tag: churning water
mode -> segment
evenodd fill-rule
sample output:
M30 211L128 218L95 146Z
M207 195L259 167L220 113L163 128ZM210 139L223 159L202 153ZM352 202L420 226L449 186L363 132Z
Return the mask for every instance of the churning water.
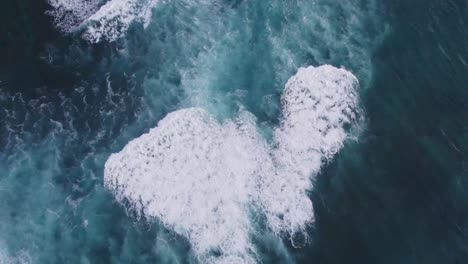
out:
M468 5L467 1L290 0L72 0L24 1L0 4L2 22L0 80L0 263L403 263L463 263L468 260L468 182L467 168L468 134Z

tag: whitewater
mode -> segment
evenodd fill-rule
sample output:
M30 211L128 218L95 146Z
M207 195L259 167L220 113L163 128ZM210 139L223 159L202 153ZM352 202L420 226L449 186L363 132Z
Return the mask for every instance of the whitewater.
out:
M151 15L151 10L157 2L157 0L113 0L109 1L99 0L48 0L53 9L46 13L54 17L54 22L57 28L65 32L72 32L82 27L87 27L83 37L91 42L98 42L104 40L113 41L122 36L127 31L130 24L135 21L141 22L145 27L149 24Z
M342 146L346 137L345 126L355 125L358 101L356 93L357 79L349 72L329 66L303 68L287 82L282 99L282 116L279 127L275 129L273 141L269 144L257 133L254 116L247 112L241 112L235 120L228 120L221 124L205 110L198 108L184 109L171 113L160 121L149 133L131 141L120 153L111 155L105 166L104 181L107 188L111 189L119 201L128 200L133 210L144 213L147 218L157 218L170 228L189 239L196 253L204 263L254 263L255 249L249 238L255 227L250 221L259 218L256 214L264 214L270 230L278 235L285 233L292 239L298 232L307 237L306 226L313 221L312 204L306 192L311 189L311 177L319 172L322 162L329 161ZM210 257L211 252L218 252L221 257Z

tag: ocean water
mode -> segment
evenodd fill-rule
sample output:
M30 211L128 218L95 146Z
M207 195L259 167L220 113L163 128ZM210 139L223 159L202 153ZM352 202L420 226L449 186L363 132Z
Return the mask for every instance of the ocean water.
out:
M346 1L324 0L259 1L253 0L82 0L20 1L0 2L0 199L0 263L407 263L464 263L468 262L468 2L464 0L420 0L402 1L354 0Z

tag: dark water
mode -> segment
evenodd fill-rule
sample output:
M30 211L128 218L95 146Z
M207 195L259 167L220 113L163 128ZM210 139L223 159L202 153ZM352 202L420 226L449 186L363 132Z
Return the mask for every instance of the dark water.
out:
M285 238L283 247L266 239L257 243L264 263L467 263L468 256L468 2L463 0L397 1L349 1L349 5L330 1L317 1L318 9L307 1L272 1L268 3L256 1L217 1L216 6L164 3L154 10L152 22L147 29L135 23L123 39L112 43L89 44L77 34L63 35L56 31L44 11L50 7L40 1L21 0L0 3L0 137L0 263L183 263L194 261L188 241L154 223L134 220L103 186L103 166L110 153L118 151L129 141L151 128L167 113L188 105L193 93L208 94L201 99L208 109L223 117L232 115L239 103L257 116L261 126L269 127L277 121L279 96L287 79L301 66L328 63L350 69L361 81L361 102L366 116L366 127L356 142L349 142L315 180L315 187L311 194L315 210L316 223L310 228L310 244L295 250ZM323 28L312 28L318 18L324 18ZM249 96L237 97L237 90L247 91Z
M364 94L369 129L358 144L346 148L337 159L332 169L320 177L315 200L320 201L318 228L318 240L316 248L321 263L465 263L468 259L468 196L467 192L468 110L467 63L468 53L467 41L468 1L395 1L388 5L388 19L392 26L392 32L372 56L375 73L373 87Z

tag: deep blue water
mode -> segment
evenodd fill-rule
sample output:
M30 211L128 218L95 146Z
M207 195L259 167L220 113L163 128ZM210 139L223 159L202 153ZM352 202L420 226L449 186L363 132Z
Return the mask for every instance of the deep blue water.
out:
M168 113L198 103L221 119L232 117L239 108L245 108L258 118L258 126L267 130L278 123L280 96L286 82L301 66L328 64L347 67L360 81L361 106L365 113L365 126L357 141L350 141L318 175L310 195L314 205L316 222L309 228L310 242L301 248L294 248L286 237L280 245L265 236L264 240L255 241L261 260L266 263L467 263L468 256L468 2L464 0L445 0L377 1L357 0L342 2L332 0L310 1L162 1L156 6L148 28L134 22L124 37L114 42L93 44L82 39L79 33L63 34L54 29L50 17L43 13L50 8L44 1L20 0L0 3L0 204L0 263L188 263L196 261L186 240L154 221L136 220L135 212L127 211L103 186L104 164L111 153L119 151L131 140L146 132Z

